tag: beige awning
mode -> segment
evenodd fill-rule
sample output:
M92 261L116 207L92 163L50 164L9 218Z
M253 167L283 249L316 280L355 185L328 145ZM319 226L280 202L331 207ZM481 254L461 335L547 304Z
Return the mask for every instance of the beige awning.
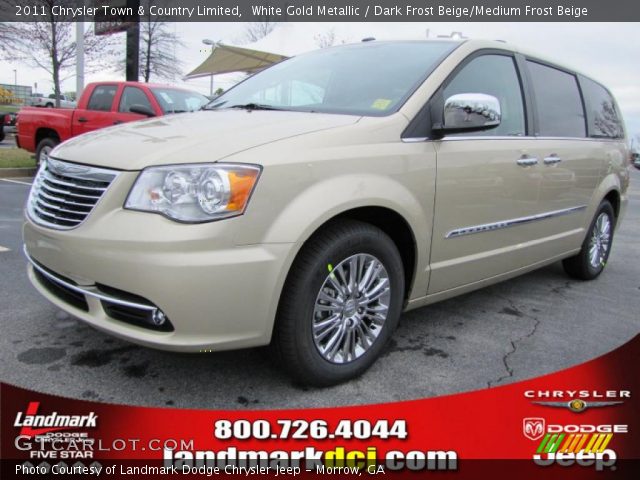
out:
M261 70L288 57L282 55L239 47L217 44L208 58L200 65L190 73L186 75L185 79L189 79L213 75L236 72L253 72Z

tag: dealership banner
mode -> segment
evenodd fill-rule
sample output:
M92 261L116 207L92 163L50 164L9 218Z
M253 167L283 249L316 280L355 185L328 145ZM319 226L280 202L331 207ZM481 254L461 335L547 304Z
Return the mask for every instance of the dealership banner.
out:
M1 431L2 478L51 477L149 478L174 477L250 476L317 477L398 476L414 478L524 478L638 478L640 457L640 411L637 397L639 390L640 335L607 355L566 370L510 385L454 395L396 403L319 409L281 410L187 410L116 405L63 398L1 384Z
M613 9L611 3L598 0L515 0L438 0L434 2L421 0L353 0L345 2L341 0L221 0L214 2L193 0L0 0L0 21L14 21L18 22L37 21L53 16L60 21L135 21L140 17L158 21L221 22L283 21L312 22L446 22L454 21L481 22L515 21L526 22L564 22L585 21L589 22L640 21L640 4L634 0L615 0Z

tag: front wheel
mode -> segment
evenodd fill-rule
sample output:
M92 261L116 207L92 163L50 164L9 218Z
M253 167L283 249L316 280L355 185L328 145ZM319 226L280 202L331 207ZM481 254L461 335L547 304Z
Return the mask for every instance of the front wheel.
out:
M401 313L404 294L404 274L402 260L395 244L383 231L367 223L349 220L340 220L331 223L307 242L293 264L281 297L272 345L282 365L299 382L307 385L326 386L342 382L362 374L378 357L397 325Z
M563 266L567 274L575 278L585 280L590 280L594 279L600 275L604 268L608 259L611 249L615 224L615 216L613 208L608 200L604 200L600 205L592 222L581 249L576 256L563 260Z

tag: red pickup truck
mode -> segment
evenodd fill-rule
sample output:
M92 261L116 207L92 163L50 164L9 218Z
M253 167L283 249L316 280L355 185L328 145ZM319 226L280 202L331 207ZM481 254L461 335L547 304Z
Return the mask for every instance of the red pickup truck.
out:
M154 116L198 110L209 101L204 95L188 90L170 86L133 82L98 82L87 85L80 98L76 109L67 109L57 108L43 109L32 107L22 108L19 113L16 141L19 147L35 153L37 165L41 162L57 144L72 137L95 130L126 122L134 121Z

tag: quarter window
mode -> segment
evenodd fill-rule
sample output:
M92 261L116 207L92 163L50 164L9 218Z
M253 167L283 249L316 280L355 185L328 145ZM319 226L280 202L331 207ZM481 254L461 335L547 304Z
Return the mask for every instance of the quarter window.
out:
M580 82L583 92L587 109L587 116L589 136L599 138L624 138L624 128L615 101L609 92L603 87L597 83L582 76Z
M123 112L130 113L130 107L134 105L140 105L146 107L152 111L154 110L146 95L140 88L134 87L125 87L122 94L120 101L119 108L119 112Z
M532 83L539 124L539 135L553 137L586 137L585 120L581 97L576 77L570 73L532 61L527 61Z
M110 111L112 106L115 95L118 87L114 85L101 85L94 88L89 100L87 108L88 110L105 111Z
M521 85L513 58L505 55L483 55L472 60L462 68L444 89L444 100L453 95L465 93L482 93L496 97L500 102L502 116L500 125L492 129L473 133L474 136L480 135L499 136L520 136L525 135L525 119Z

